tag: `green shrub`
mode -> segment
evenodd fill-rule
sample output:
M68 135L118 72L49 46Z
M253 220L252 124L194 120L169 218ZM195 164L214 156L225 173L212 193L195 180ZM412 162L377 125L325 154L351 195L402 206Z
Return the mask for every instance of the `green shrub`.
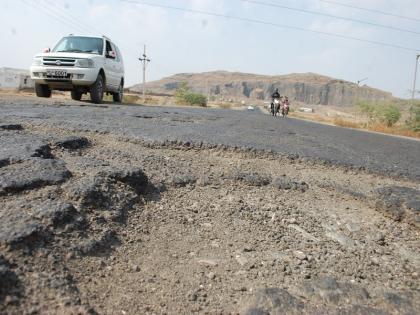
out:
M398 122L401 117L401 113L400 109L396 106L391 104L380 107L377 111L377 115L380 121L384 123L389 127L391 127L396 123Z
M394 124L398 122L401 117L401 112L399 107L395 105L383 102L379 103L373 103L362 101L357 103L357 106L360 112L367 116L370 121L379 121L386 124L389 127L393 126Z
M207 97L201 94L189 92L190 93L185 94L184 99L187 104L192 105L196 105L203 106L203 107L207 106Z
M374 120L376 111L377 111L377 105L364 101L359 101L357 104L357 106L360 112L367 116L369 119L370 120Z
M176 90L175 94L175 98L177 102L177 103L181 104L194 105L205 107L207 106L207 97L201 94L197 93L192 93L186 82L183 82L180 87Z
M416 103L412 105L410 109L410 119L408 122L409 128L416 132L420 132L420 103Z

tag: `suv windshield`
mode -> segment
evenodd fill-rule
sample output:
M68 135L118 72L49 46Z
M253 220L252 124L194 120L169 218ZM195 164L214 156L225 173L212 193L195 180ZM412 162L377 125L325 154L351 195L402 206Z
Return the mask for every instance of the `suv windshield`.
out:
M86 37L68 36L70 37L65 37L57 44L53 50L53 52L67 52L84 53L88 53L102 55L103 51L103 39L99 38Z

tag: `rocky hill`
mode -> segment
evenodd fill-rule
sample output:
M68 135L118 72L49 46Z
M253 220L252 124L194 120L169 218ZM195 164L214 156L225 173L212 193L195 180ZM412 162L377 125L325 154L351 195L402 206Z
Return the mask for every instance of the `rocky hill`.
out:
M208 95L212 98L230 100L228 99L239 100L249 99L260 100L268 99L275 88L279 88L282 95L287 95L292 100L308 104L313 104L347 106L355 104L359 100L375 101L392 99L393 97L391 93L383 91L366 86L358 86L357 84L350 82L312 73L281 75L283 76L269 76L234 72L218 71L213 72L197 73L186 73L178 74L156 81L147 84L147 90L154 93L169 94L173 94L176 90L183 82L187 82L193 91ZM130 88L131 91L141 91L141 85L136 85Z

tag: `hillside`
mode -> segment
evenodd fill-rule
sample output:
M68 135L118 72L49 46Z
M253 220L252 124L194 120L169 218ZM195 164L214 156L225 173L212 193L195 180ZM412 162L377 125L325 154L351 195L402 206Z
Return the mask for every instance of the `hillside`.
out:
M153 93L173 94L179 85L183 82L187 82L193 91L208 95L213 98L229 100L227 99L241 100L248 99L261 100L268 99L275 88L279 88L282 95L287 95L292 100L304 103L311 104L346 106L355 104L359 100L385 100L394 98L391 93L383 91L366 86L358 86L354 83L312 73L281 75L283 76L268 76L235 72L217 71L212 72L198 73L186 73L178 74L156 81L151 82L147 84L147 90ZM141 91L142 85L136 85L130 88L131 91Z

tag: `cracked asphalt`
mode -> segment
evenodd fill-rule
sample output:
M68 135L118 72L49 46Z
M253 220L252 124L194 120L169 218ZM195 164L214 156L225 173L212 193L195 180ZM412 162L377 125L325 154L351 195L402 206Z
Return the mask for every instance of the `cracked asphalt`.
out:
M290 118L286 119L272 117L257 112L177 107L155 107L106 104L99 106L88 103L65 100L43 99L27 97L1 97L0 102L0 122L40 124L81 131L88 131L106 132L131 138L152 141L176 140L185 142L215 144L251 148L259 150L271 150L277 153L325 161L335 164L365 168L372 171L394 176L401 176L416 180L420 180L420 141L319 124Z

